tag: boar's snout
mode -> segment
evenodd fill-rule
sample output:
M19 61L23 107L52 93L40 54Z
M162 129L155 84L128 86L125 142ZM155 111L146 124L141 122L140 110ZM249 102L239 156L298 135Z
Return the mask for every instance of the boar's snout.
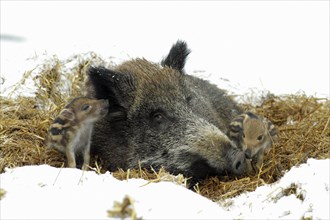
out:
M240 175L244 174L247 170L247 164L246 159L244 153L245 152L239 152L237 153L232 165L232 170L235 175Z

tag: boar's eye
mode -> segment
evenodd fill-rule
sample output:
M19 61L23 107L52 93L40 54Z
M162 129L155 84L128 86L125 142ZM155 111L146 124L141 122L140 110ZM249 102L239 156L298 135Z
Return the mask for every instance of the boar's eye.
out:
M261 135L257 137L257 140L260 141L263 139L263 136Z
M186 96L186 100L188 104L191 104L192 96L188 96L187 98Z
M86 104L84 104L83 106L82 104L81 111L86 111L90 109L92 107L90 105Z
M154 113L152 116L153 120L158 121L156 122L160 122L164 119L164 115L162 113L156 112L158 113Z
M166 129L166 128L168 125L168 120L165 113L161 111L155 111L150 114L150 120L151 124L154 128L161 129Z

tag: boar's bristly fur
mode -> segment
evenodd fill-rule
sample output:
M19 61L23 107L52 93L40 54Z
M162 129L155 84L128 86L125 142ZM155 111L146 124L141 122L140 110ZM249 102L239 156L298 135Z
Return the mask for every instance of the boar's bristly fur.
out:
M162 167L175 174L181 173L196 180L202 179L209 175L220 175L227 174L242 175L247 169L247 162L243 153L226 135L228 126L233 118L242 111L231 98L227 96L226 92L204 80L182 73L186 57L190 53L185 43L179 41L172 48L169 54L165 59L162 66L143 59L137 59L125 62L111 70L101 67L93 67L89 69L89 84L92 88L90 95L100 99L108 99L110 104L108 117L96 123L92 141L92 153L98 155L106 163L109 170L114 171L120 168L124 169L138 167L138 161L144 167L148 168L152 167L156 169Z

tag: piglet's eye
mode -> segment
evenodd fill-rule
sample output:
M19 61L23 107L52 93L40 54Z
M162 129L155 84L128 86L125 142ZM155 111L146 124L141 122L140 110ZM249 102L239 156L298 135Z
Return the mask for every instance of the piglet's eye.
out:
M85 104L81 107L81 111L86 111L90 109L92 107L90 105L86 104Z

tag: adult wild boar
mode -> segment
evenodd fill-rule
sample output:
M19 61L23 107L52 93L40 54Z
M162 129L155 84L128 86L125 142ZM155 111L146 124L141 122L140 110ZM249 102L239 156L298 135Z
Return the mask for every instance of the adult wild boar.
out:
M196 180L202 179L209 175L217 175L230 174L239 175L244 173L247 168L246 160L243 152L236 148L226 135L229 124L233 117L242 111L231 98L227 96L226 92L204 80L185 74L183 69L187 57L190 52L185 42L178 41L171 49L166 58L159 64L152 63L144 59L137 59L125 62L113 69L107 69L103 67L91 67L88 72L89 78L88 84L91 88L89 95L99 99L108 99L110 104L108 117L96 123L92 141L92 153L99 156L105 163L110 171L114 171L118 168L124 169L137 167L139 160L142 167L152 167L156 169L164 166L167 171L176 174L181 173Z

